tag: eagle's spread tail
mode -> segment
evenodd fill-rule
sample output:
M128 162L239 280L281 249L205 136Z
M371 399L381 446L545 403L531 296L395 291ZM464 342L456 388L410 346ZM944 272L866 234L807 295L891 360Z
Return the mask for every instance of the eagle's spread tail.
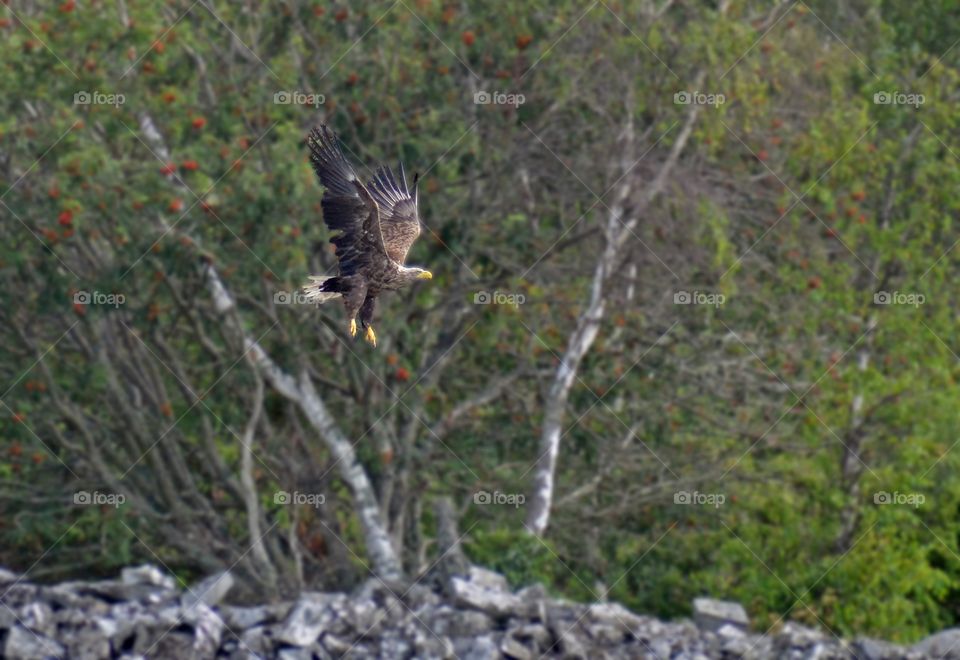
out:
M333 276L309 276L310 282L302 287L302 291L306 302L311 303L321 304L341 296L341 292L337 291L338 286L338 278Z

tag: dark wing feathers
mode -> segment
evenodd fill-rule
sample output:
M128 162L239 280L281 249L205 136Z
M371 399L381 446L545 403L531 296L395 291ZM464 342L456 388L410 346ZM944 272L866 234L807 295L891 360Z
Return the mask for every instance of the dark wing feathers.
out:
M400 176L399 181L388 167L380 167L365 187L341 151L335 135L328 127L322 125L309 132L308 141L311 163L326 190L321 202L324 220L330 230L341 232L330 240L336 246L341 272L345 276L355 273L366 264L374 253L385 254L392 260L402 265L412 244L420 234L415 177L413 194L409 191L402 162L399 167Z
M310 161L325 190L321 203L324 222L330 230L340 232L330 239L335 246L342 276L352 275L363 269L374 255L384 255L383 238L380 233L379 210L376 200L357 177L353 169L342 153L335 135L325 125L310 131L307 141L310 151Z
M409 249L420 233L420 227L415 192L412 196L407 186L401 163L399 181L388 167L380 167L367 187L380 209L380 227L385 250L389 257L399 264L403 264Z
M312 129L308 137L308 143L311 163L326 190L337 196L359 198L354 183L358 178L353 169L343 155L336 138L332 131L325 125Z

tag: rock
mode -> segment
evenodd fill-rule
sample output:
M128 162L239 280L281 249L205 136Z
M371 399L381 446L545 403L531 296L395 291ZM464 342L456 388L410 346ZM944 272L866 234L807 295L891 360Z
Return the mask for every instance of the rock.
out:
M19 625L15 625L8 631L4 647L3 657L8 660L44 660L50 658L62 658L65 654L64 647L52 639L39 635Z
M47 603L41 601L27 604L21 607L16 609L16 618L18 623L22 626L38 634L49 636L53 636L55 632L56 626L53 617L53 612L51 608Z
M95 624L91 624L76 630L66 641L66 657L79 660L99 660L111 657L111 648L109 640L99 629Z
M907 651L902 647L885 641L868 638L859 638L852 644L858 660L892 660L905 657Z
M500 651L498 642L494 635L488 634L477 637L463 638L455 638L453 641L455 656L461 660L501 660L503 656Z
M423 586L370 580L352 594L303 592L296 601L245 607L222 605L236 578L227 571L208 577L189 590L178 589L170 576L150 565L127 569L120 580L76 581L41 587L22 580L0 589L0 657L13 659L66 657L93 660L110 657L143 660L150 657L191 660L273 658L288 660L331 660L342 657L488 660L499 659L527 660L540 657L607 659L661 658L701 660L720 658L822 660L919 660L932 657L960 658L960 628L942 631L909 649L864 637L849 645L826 631L787 621L776 634L750 634L746 614L738 604L699 598L694 605L696 621L666 622L636 614L616 603L581 604L551 597L542 586L530 586L514 594L503 577L483 569L463 569L436 592Z
M491 630L494 625L493 619L483 612L471 610L457 610L444 604L435 610L432 618L429 622L429 626L437 635L449 637L467 637L478 636Z
M356 645L347 639L330 634L324 634L321 640L321 644L324 649L337 657L346 656Z
M167 574L157 567L149 564L145 564L137 567L124 568L121 572L121 579L122 583L130 585L151 585L160 587L164 589L171 590L176 589L176 583L173 577Z
M255 657L265 657L271 653L273 648L273 641L269 632L265 626L256 626L243 632L240 637L239 649L244 653L244 657L250 657L250 653Z
M739 627L745 630L749 627L749 619L742 605L729 601L724 601L708 598L695 598L693 605L694 620L700 629L714 632L725 625L731 625Z
M525 645L535 650L546 651L552 644L553 639L551 634L545 626L535 623L530 623L513 627L507 632L507 636L509 636L520 641Z
M251 607L222 606L218 608L221 616L227 628L236 631L241 631L265 623L275 623L284 619L292 608L291 604L286 603L271 605L266 605Z
M625 634L635 635L638 630L642 629L646 622L643 618L633 613L618 603L597 603L589 606L587 620L598 629L603 628L617 630L621 638Z
M293 646L309 646L316 642L322 632L342 632L346 630L343 612L345 597L338 594L327 594L316 592L308 592L303 594L291 610L276 634L276 638L279 642ZM332 625L336 622L337 626Z
M500 652L508 658L516 660L530 660L534 657L533 653L528 647L518 640L510 636L505 636L502 641L499 648Z
M504 576L484 568L475 566L471 566L468 573L467 578L472 583L491 590L507 592L510 591L508 583Z
M942 658L946 660L960 658L960 628L952 628L940 632L930 636L912 646L910 650L925 656L930 657Z
M517 614L524 609L524 603L520 598L506 590L506 581L491 579L483 573L471 574L470 578L453 577L450 581L450 592L455 604L482 611L497 617Z
M220 603L235 584L234 578L228 570L209 577L189 589L183 597L184 603L188 607L200 602L212 607Z

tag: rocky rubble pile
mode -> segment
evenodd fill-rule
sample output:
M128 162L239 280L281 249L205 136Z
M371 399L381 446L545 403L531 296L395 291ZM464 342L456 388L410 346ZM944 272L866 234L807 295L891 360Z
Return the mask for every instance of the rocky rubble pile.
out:
M117 580L36 585L0 568L0 650L6 659L73 658L170 658L180 660L207 658L278 658L296 660L336 658L460 658L464 660L557 658L819 658L960 658L960 629L944 631L908 649L876 640L841 641L828 633L788 623L767 635L748 632L748 617L739 605L704 598L694 602L694 621L668 622L634 614L616 603L579 604L551 598L539 585L512 592L502 576L474 566L448 580L441 593L421 585L392 587L373 579L351 594L305 592L295 601L246 608L223 603L234 582L229 572L212 577L186 590L178 589L172 577L152 565L126 569Z

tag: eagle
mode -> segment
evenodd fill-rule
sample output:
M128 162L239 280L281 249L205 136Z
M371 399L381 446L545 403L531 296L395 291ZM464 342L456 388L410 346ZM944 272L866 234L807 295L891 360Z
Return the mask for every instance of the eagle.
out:
M325 190L321 203L323 219L329 230L336 233L331 239L338 262L338 274L309 276L309 281L302 289L306 302L320 304L341 297L349 319L349 335L356 337L359 325L366 341L376 348L376 335L371 325L377 296L383 291L397 290L418 280L432 278L432 273L422 268L403 265L408 252L420 233L417 185L419 175L414 176L412 193L408 186L401 161L398 177L386 166L379 167L370 181L364 185L342 153L336 136L325 124L311 129L307 139L311 164Z

